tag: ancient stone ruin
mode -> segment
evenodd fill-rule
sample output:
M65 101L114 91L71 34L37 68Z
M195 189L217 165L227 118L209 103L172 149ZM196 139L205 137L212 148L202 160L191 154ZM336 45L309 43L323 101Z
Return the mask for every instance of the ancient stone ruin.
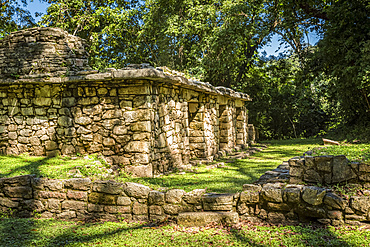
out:
M248 95L197 81L185 79L182 75L162 68L153 68L146 64L134 65L119 70L107 69L104 73L89 69L85 41L54 28L34 28L13 33L0 41L0 152L11 155L27 152L33 155L69 155L97 153L103 155L117 168L121 167L137 176L151 176L186 166L191 158L210 160L234 149L239 149L256 140L258 131L247 122L248 118L245 102L250 100ZM171 219L182 225L203 225L215 221L228 224L238 223L239 219L280 223L315 221L325 224L338 225L346 223L357 225L370 222L370 164L350 163L344 156L324 156L320 157L300 156L285 162L273 171L267 171L255 184L245 184L238 193L230 194L207 193L206 189L199 189L188 192L180 189L165 189L157 191L141 184L110 181L93 181L89 178L75 178L64 180L41 178L30 175L0 179L0 214L11 212L14 216L52 218L78 220L99 219L114 220L118 219L159 221ZM348 183L357 190L355 194L347 195L338 194L329 187L318 186Z
M43 156L87 154L102 154L117 168L122 167L134 176L145 176L150 177L188 164L189 159L197 157L211 160L224 152L237 148L242 148L248 144L248 116L244 101L250 101L249 96L224 87L215 87L207 83L187 79L180 75L162 68L156 69L146 64L134 65L121 69L107 69L104 73L89 69L85 41L56 28L33 28L12 33L0 41L0 152L8 155L26 153Z

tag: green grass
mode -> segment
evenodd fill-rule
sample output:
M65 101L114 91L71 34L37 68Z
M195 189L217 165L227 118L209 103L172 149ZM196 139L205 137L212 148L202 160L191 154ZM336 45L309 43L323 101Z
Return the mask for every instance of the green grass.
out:
M370 163L370 144L343 144L339 146L327 146L319 148L315 148L313 151L313 155L345 155L349 160L353 161L366 163Z
M147 225L138 223L115 222L91 223L58 221L53 219L46 220L36 219L10 219L2 218L0 222L0 246L80 246L339 246L343 247L350 246L368 246L370 235L369 229L356 227L322 227L306 225L292 226L277 226L245 224L235 228L218 226L208 227L196 227L186 228L170 224L162 226Z
M96 178L104 178L104 174L107 174L107 166L104 160L94 155L90 155L85 158L81 157L74 158L68 157L52 157L54 158L30 156L27 154L23 154L18 156L0 156L0 178L5 177L11 177L30 174L34 174L40 177L46 177L56 179L65 179L70 178L74 175L69 173L70 171L76 168L80 171L82 176Z
M269 147L245 159L241 160L232 160L229 164L222 160L214 163L225 162L224 166L220 166L212 169L207 165L202 165L196 166L196 172L176 173L153 178L133 178L123 173L113 178L121 182L135 182L144 184L154 189L158 189L162 187L183 189L188 191L207 188L207 192L231 193L236 192L241 190L243 184L252 183L267 171L274 169L283 162L293 157L303 155L304 152L322 146L322 139L295 139L291 140L262 142ZM80 170L82 176L94 179L111 179L114 177L103 177L107 169L104 161L95 156L89 156L91 160L81 157L75 160L70 158L64 157L49 158L41 157L33 157L26 155L18 156L0 156L0 177L10 177L28 174L35 174L39 176L64 179L73 177L67 173L76 167ZM364 157L368 162L370 154L369 150L370 144L354 144L339 147L335 146L330 146L324 149L314 149L322 152L326 152L337 155L342 154L346 155L351 159L354 157Z
M256 181L266 171L274 169L283 162L295 156L303 155L304 152L320 144L320 140L316 139L297 140L281 141L274 141L267 143L268 148L251 156L246 159L240 160L236 160L232 163L225 163L225 167L221 167L210 169L206 167L210 165L202 165L197 167L197 172L188 172L184 174L175 173L157 178L119 178L123 181L132 181L144 184L153 188L164 187L184 189L186 191L190 191L194 189L207 188L208 192L230 193L234 192L241 191L243 184L252 183Z

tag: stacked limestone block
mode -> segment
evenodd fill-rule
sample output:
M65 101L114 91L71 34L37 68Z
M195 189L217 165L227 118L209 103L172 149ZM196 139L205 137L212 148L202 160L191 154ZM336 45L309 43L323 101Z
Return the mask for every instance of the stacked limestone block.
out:
M188 163L189 159L188 117L187 104L185 97L188 90L179 87L161 84L163 85L153 85L154 98L153 102L154 118L153 127L154 125L154 142L153 165L156 173L163 173L175 168L179 168Z
M236 126L236 146L242 149L246 147L248 142L248 129L247 125L248 121L248 117L247 110L240 100L235 103L239 103L236 108L236 121L237 119Z
M220 132L220 142L219 146L221 150L230 151L236 146L236 124L237 120L236 115L235 101L232 101L228 99L222 98L220 101L219 112L220 116L219 120ZM224 104L221 103L226 103Z
M311 156L297 157L289 160L290 176L290 183L300 183L304 182L325 184L326 185L342 183L351 183L364 185L370 187L370 165L356 162L351 162L344 156L335 156L329 155L327 156L317 156L315 157Z
M5 37L0 42L0 77L27 78L31 78L43 76L55 76L64 74L68 71L72 72L89 69L88 62L88 53L85 51L86 43L83 39L70 35L66 32L57 28L31 28L31 29L15 32Z
M197 95L192 97L192 98L188 105L189 109L189 142L191 154L191 158L199 157L200 158L205 158L211 161L215 155L218 151L219 124L218 117L218 109L217 98L208 95L200 94Z
M346 223L354 225L360 225L370 220L370 190L362 189L363 195L354 195L342 198L328 189L318 187L293 184L271 183L260 185L245 184L241 193L229 194L206 193L206 189L197 189L189 192L179 189L156 191L144 185L129 182L125 183L120 183L113 181L92 181L88 178L77 178L65 180L55 180L44 178L38 178L29 175L10 178L0 178L0 210L4 213L11 213L15 216L28 217L36 215L47 218L73 219L77 220L88 219L102 219L111 220L124 219L138 221L148 220L161 221L168 219L176 220L191 225L191 220L193 219L208 223L214 220L215 215L232 217L232 223L237 223L238 217L255 222L266 220L275 223L284 223L317 221L323 224L339 225Z
M256 143L254 142L257 141L258 137L257 139L257 133L256 129L253 124L247 124L248 141L248 142L252 143Z

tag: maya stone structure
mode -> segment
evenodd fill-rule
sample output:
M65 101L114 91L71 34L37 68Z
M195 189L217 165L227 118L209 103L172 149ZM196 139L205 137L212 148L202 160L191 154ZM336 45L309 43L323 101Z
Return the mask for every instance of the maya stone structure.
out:
M0 41L0 151L5 154L18 154L26 152L35 155L51 156L55 155L98 154L104 155L116 168L121 167L136 176L153 176L188 164L189 159L197 157L211 160L222 152L244 147L248 142L248 116L244 101L250 101L249 96L224 87L215 87L207 83L186 79L178 74L146 65L133 65L119 70L107 69L104 73L89 69L85 41L60 29L50 28L34 28L13 33Z

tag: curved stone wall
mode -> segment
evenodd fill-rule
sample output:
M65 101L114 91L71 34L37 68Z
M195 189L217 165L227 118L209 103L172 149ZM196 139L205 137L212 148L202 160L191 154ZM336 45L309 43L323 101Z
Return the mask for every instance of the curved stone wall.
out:
M325 224L338 225L346 223L351 224L360 224L370 222L370 190L362 190L363 194L345 197L341 197L327 189L311 186L277 183L270 183L262 185L244 184L242 193L228 194L206 193L206 189L199 189L188 192L178 189L172 189L164 191L156 191L144 185L129 182L125 183L120 183L113 181L92 181L87 178L77 178L65 180L55 180L30 176L17 177L0 179L0 204L2 212L12 211L17 217L27 217L38 216L44 218L55 218L72 220L107 219L112 220L125 218L124 219L137 221L173 219L184 225L198 224L192 221L190 212L200 213L204 222L209 222L215 219L206 217L227 217L229 223L236 223L239 218L252 221L260 221L264 220L275 223L284 223L316 221Z

